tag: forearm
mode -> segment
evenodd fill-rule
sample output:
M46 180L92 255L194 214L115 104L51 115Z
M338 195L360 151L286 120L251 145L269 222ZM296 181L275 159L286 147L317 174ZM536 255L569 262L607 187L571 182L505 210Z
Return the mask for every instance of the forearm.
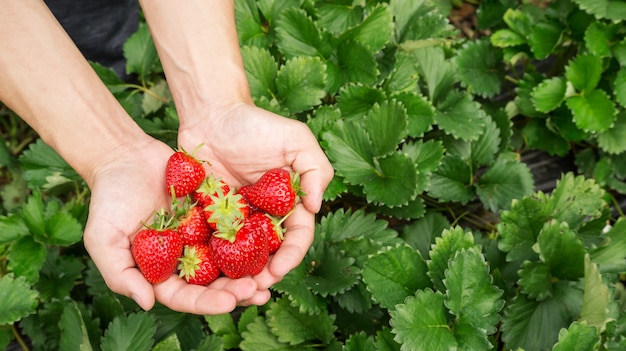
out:
M143 10L152 34L181 119L181 126L191 126L216 114L215 112L231 104L243 101L250 102L250 94L239 47L235 23L233 0L189 0L185 1L162 0L158 1L140 1Z
M123 109L101 81L42 1L30 0L1 1L0 25L0 99L37 131L44 141L54 149L90 184L93 177L93 171L104 161L114 156L116 151L127 141L146 136Z

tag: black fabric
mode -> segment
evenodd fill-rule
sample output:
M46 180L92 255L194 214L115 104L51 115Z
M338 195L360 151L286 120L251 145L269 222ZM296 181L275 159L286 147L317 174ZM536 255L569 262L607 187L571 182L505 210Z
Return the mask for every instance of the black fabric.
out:
M125 60L123 56L123 45L130 35L137 31L139 20L139 6L137 0L46 0L45 2L86 58L113 69L124 79L128 79L125 70Z

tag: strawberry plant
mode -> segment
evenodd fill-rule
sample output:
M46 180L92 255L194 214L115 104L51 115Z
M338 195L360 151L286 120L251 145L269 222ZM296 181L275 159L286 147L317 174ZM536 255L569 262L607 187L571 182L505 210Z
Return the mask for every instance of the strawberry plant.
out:
M626 347L625 321L626 224L620 205L626 192L625 143L625 5L620 1L596 0L517 1L513 0L452 1L354 0L236 0L235 5L238 35L254 104L276 113L308 124L336 170L315 226L315 238L302 263L271 288L273 298L264 306L242 307L226 315L199 316L175 312L160 305L143 312L131 299L110 292L82 245L81 236L86 220L90 193L80 177L12 113L1 108L0 179L0 348L18 344L23 350L302 350L620 350ZM185 241L167 271L191 282L204 284L216 277L215 251L237 242L235 236L265 233L263 255L282 240L281 216L288 214L300 193L290 190L287 208L275 211L264 204L267 186L252 184L233 189L208 171L173 202L171 226L186 228ZM128 72L137 78L130 84L95 62L93 67L119 101L144 130L175 148L178 119L147 25L143 24L124 46ZM571 162L571 167L552 174L550 189L537 189L543 169L526 161L529 153L541 153L551 162ZM288 188L295 176L278 170ZM194 236L199 226L204 234Z

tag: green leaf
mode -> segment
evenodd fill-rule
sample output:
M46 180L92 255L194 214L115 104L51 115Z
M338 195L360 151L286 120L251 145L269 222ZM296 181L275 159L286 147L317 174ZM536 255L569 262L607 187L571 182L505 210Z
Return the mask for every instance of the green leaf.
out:
M514 9L510 8L504 13L503 19L509 28L523 37L527 37L531 34L533 26L532 19L528 14L521 9Z
M473 175L469 166L466 161L457 156L448 154L444 157L440 166L431 176L428 191L429 195L443 202L448 201L460 202L464 204L474 199L476 195L475 189L472 185L472 179Z
M415 92L419 78L419 74L416 62L412 54L402 51L396 51L394 58L395 58L392 70L386 78L382 85L387 93L411 92Z
M610 0L574 0L582 9L598 18L606 18L615 21L621 21L626 20L626 4L620 1Z
M469 41L464 44L457 54L455 63L458 68L459 77L463 85L468 89L470 93L476 94L486 98L495 96L501 91L501 80L499 72L499 68L502 60L501 51L494 48L488 40L478 40L476 41Z
M608 288L605 283L596 263L592 262L588 255L585 255L584 262L584 288L582 308L580 314L580 319L585 322L590 326L596 327L601 332L603 332L609 319L609 308L611 301L611 295Z
M30 234L29 229L26 225L21 217L15 214L10 214L7 216L0 216L0 245L4 244L9 243Z
M588 325L583 321L582 322L576 321L571 324L568 329L560 329L558 337L558 341L551 350L556 351L582 351L595 350L600 340L600 336L597 329L595 327Z
M156 329L155 321L149 314L140 312L117 317L107 328L101 342L102 351L132 350L134 351L151 350L154 340Z
M419 251L421 255L424 259L429 259L429 252L431 248L431 245L435 243L435 238L440 237L444 229L448 229L451 225L445 216L438 212L429 211L421 218L403 227L402 230L401 235L408 245Z
M626 149L626 112L622 111L617 115L614 125L606 131L597 134L598 147L609 154L615 155L623 153Z
M598 218L602 216L602 211L607 205L604 199L605 191L592 179L586 179L582 176L576 176L572 173L567 173L558 180L555 188L550 197L549 209L552 213L552 218L558 221L566 222L572 230L576 230L584 223L594 218Z
M586 251L581 240L580 240L575 232L570 229L567 223L551 221L545 224L537 239L538 246L540 257L548 266L552 275L556 278L575 281L584 276L584 258Z
M618 72L615 78L614 83L614 90L615 100L622 106L626 106L626 68L621 68Z
M584 131L595 132L601 132L605 131L611 127L616 118L617 111L614 104L603 90L592 90L584 95L574 96L567 99L566 103L572 112L576 125Z
M486 116L484 129L477 140L471 142L459 139L448 138L444 139L446 152L449 154L457 156L466 161L472 169L493 163L494 157L499 150L500 140L500 131L495 123L490 116Z
M13 274L6 274L0 278L0 325L8 325L18 321L25 317L34 313L39 301L39 295L37 291L32 289L30 285L22 275L15 278Z
M242 46L241 52L251 94L255 99L264 96L270 99L274 98L277 90L276 85L276 78L278 71L278 67L276 62L271 54L267 49L250 46Z
M229 349L236 348L241 341L241 337L233 319L233 316L229 313L223 313L225 314L213 315L205 315L204 318L213 334L222 340L224 349Z
M409 296L413 296L418 289L423 289L430 286L430 280L426 273L427 269L426 263L422 258L420 254L407 245L401 245L387 249L371 257L365 264L362 273L363 280L366 284L368 289L372 294L373 299L383 307L393 311L395 305L402 303Z
M395 151L397 147L407 136L407 126L408 122L405 109L401 104L394 102L383 102L385 103L375 105L365 117L364 122L364 127L367 131L371 139L373 154L376 156L382 156L387 155Z
M343 4L325 3L321 3L316 12L318 18L317 23L320 27L336 35L342 33L348 29L362 22L363 18L363 7L359 6L347 6Z
M447 315L447 310L444 305L445 296L439 292L434 292L428 288L424 290L419 290L414 297L409 297L404 304L398 305L394 311L390 311L392 331L395 335L394 339L406 349L415 350L444 351L453 350L457 348L457 342L448 324Z
M592 262L598 264L602 270L607 269L604 267L620 267L626 265L626 218L620 217L612 226L606 234L606 238L603 244L592 250L590 250L590 254Z
M504 292L493 284L489 269L484 257L478 249L470 248L458 252L450 260L445 275L446 296L445 305L456 318L457 323L470 325L483 332L485 336L496 332L496 325L500 319L499 312L504 305L504 300L500 299Z
M359 42L368 47L371 52L378 52L385 46L392 36L393 27L392 14L387 5L383 4L378 4L367 13L365 19L361 23L356 26L351 28L345 32L339 37L340 43L351 40Z
M269 309L266 313L267 319L267 323L273 333L278 337L278 341L292 345L297 345L307 341L320 340L327 345L333 338L336 327L334 324L334 317L323 312L317 315L313 318L308 314L303 314L299 313L296 307L291 306L286 298L281 298L276 302L270 303Z
M444 150L441 141L432 139L425 142L419 140L412 142L407 142L402 145L402 152L406 153L416 166L420 174L427 175L436 170L441 164L443 158Z
M38 239L43 241L48 244L54 245L69 246L81 240L83 231L82 225L70 213L64 212L57 212L49 217L46 222L46 231L47 237L43 238L37 235Z
M124 57L126 58L126 73L130 75L134 73L138 75L141 82L146 82L150 74L159 72L161 71L159 57L148 27L145 23L140 23L137 31L130 36L125 42L123 46Z
M522 289L522 292L532 299L539 301L544 300L552 295L553 284L548 265L543 262L533 261L525 261L522 266L522 267L518 272L520 278L518 282Z
M242 46L254 46L263 47L267 46L269 42L266 31L261 20L259 12L257 8L257 1L253 0L243 0L234 2L235 8L235 15L237 31L239 42Z
M478 103L472 100L472 97L468 93L457 91L448 91L446 99L436 106L435 119L436 124L442 129L454 137L468 141L477 140L484 129L485 125L485 114Z
M515 160L511 160L504 157L499 157L497 161L481 176L476 187L476 193L485 206L494 212L504 209L508 209L514 199L518 199L524 196L531 194L534 189L534 179L532 174L525 164Z
M367 85L375 83L378 76L379 72L376 60L374 56L365 45L357 41L348 41L337 47L337 52L338 68L342 78L341 85L349 82L365 84Z
M528 38L528 43L532 51L537 59L543 59L549 56L559 44L563 35L563 29L561 24L555 20L551 21L548 21L536 23L532 28L532 32Z
M48 254L46 260L41 268L40 277L37 287L41 294L42 298L48 299L55 298L62 299L70 294L70 292L76 284L76 281L81 278L82 273L85 267L83 263L79 257L68 255L60 255L58 250L48 250Z
M375 104L382 104L387 100L384 92L374 87L366 86L358 84L349 84L349 85L342 87L337 98L337 105L345 119L360 119L369 112Z
M291 113L297 113L311 108L316 105L320 104L322 99L326 94L325 88L326 84L325 65L319 58L313 57L297 57L287 61L279 70L276 77L276 83L278 95L282 103L288 108Z
M288 59L300 56L312 56L325 57L321 50L322 46L322 37L320 31L312 18L308 16L304 10L297 8L290 8L283 12L281 16L276 21L277 46L280 50Z
M417 61L420 74L423 76L428 89L428 96L431 102L437 107L439 107L439 103L447 99L454 85L457 81L457 73L450 61L446 59L443 49L439 47L426 47L415 51L414 55Z
M612 48L614 40L614 37L620 26L593 21L587 28L584 35L585 45L592 54L599 57L608 57L612 56Z
M9 262L8 267L10 269L18 276L22 276L26 278L28 282L34 284L39 280L39 272L46 258L46 250L44 245L35 241L32 236L25 236L12 245L8 255Z
M406 44L410 44L416 42L432 42L433 40L454 37L456 33L454 28L449 22L446 15L436 9L434 5L440 4L440 2L422 1L391 0L389 3L395 22L395 30L396 42Z
M561 77L555 77L550 79L545 80L532 90L531 95L531 99L536 109L541 112L547 113L559 107L565 99L567 87L567 81Z
M394 99L402 103L406 110L408 121L408 135L417 138L423 136L423 134L430 130L434 121L434 108L425 97L408 92L393 95L393 100Z
M512 30L508 29L501 29L494 32L489 38L493 46L503 48L509 47L516 46L526 43L526 38L520 34Z
M600 80L603 69L602 66L602 62L600 58L596 56L586 54L588 55L578 55L565 67L565 75L569 82L573 85L576 90L584 92L590 92L596 88Z
M444 292L446 289L444 281L445 277L445 272L448 268L449 262L458 252L464 249L468 249L474 246L474 240L472 234L464 231L461 227L458 226L453 228L445 229L442 233L441 237L436 237L435 242L429 254L430 260L428 263L428 274L432 281L434 288L438 291Z
M322 137L328 144L326 151L328 156L332 162L337 174L343 176L349 182L355 184L363 184L369 181L375 176L373 162L374 157L367 131L358 123L349 121L340 120L327 132L322 133Z
M60 335L60 349L67 350L72 350L89 351L93 350L89 337L86 325L81 312L76 302L75 301L71 301L66 304L59 321Z
M501 236L498 246L502 251L507 252L507 261L524 260L536 260L538 257L532 248L545 222L549 219L551 214L544 204L545 202L541 197L538 199L532 196L523 197L525 198L513 200L510 209L506 210L501 213L501 221L498 225L498 230Z
M289 344L278 341L278 337L272 333L269 326L267 325L264 317L259 316L252 323L248 324L248 329L242 332L242 336L243 340L239 346L240 349L244 351L268 351L285 349L289 349Z
M397 152L386 156L375 159L376 167L374 176L367 182L362 183L365 189L366 197L369 202L381 204L389 206L399 206L406 205L416 197L418 189L417 186L417 170L414 163L403 153Z
M34 188L45 187L50 189L57 185L62 185L65 183L81 181L81 177L75 172L63 158L40 139L36 139L38 140L30 145L19 158L19 163L23 170L23 176L28 182L30 187Z
M279 282L272 286L273 290L283 293L289 298L293 305L298 307L301 313L318 314L326 307L327 302L323 297L310 290L307 285L302 283L307 276L308 267L304 261L299 266L292 270Z
M306 260L310 264L308 273L304 279L304 284L312 291L324 297L343 293L357 284L360 278L358 269L355 265L355 259L336 247L325 247L324 249L313 253Z

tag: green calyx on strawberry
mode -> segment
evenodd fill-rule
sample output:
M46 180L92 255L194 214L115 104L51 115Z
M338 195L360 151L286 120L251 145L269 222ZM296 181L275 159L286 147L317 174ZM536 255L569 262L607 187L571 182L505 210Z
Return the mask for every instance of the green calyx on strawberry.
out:
M284 238L285 230L282 226L283 221L290 215L281 218L277 218L266 213L262 213L264 218L259 217L259 222L267 234L268 242L269 253L270 255L276 252L280 247Z
M216 230L219 225L226 226L233 226L237 222L242 222L249 216L249 206L247 201L241 195L236 193L233 188L226 193L217 190L216 194L210 196L212 203L204 208L205 214L210 227Z
M262 219L265 215L261 213L254 213L243 221L239 221L236 225L229 225L218 223L218 229L211 238L210 243L214 255L214 259L219 268L224 274L230 278L235 279L245 276L259 274L267 262L269 257L268 236L261 222Z
M183 244L178 232L171 227L171 216L166 215L163 210L155 214L155 220L153 225L144 228L137 233L133 239L131 248L131 252L139 270L150 283L155 284L163 282L175 272L177 268L178 260L183 251Z
M172 204L172 208L175 218L173 225L179 233L184 245L189 245L204 244L208 243L210 236L213 231L208 225L203 208L192 202L188 195L182 201L178 198L174 198Z
M213 256L212 250L210 245L208 243L204 244L188 245L184 247L183 256L179 258L178 268L180 277L185 279L189 284L202 285L206 286L218 278L221 272L215 262Z
M298 198L307 195L300 189L300 183L299 174L295 172L290 172L280 168L276 168L267 171L254 183L249 186L245 191L246 198L251 205L274 216L282 217L287 215L295 206Z
M210 205L213 203L212 196L218 196L218 193L227 194L230 190L229 185L224 182L221 178L217 177L211 172L203 181L193 194L193 199L197 201L200 206L205 207Z
M206 172L201 162L196 159L193 155L188 153L182 149L180 149L170 156L166 164L165 173L165 182L166 190L169 195L174 195L180 197L185 196L195 191L200 185L206 177ZM196 150L201 146L199 145Z

